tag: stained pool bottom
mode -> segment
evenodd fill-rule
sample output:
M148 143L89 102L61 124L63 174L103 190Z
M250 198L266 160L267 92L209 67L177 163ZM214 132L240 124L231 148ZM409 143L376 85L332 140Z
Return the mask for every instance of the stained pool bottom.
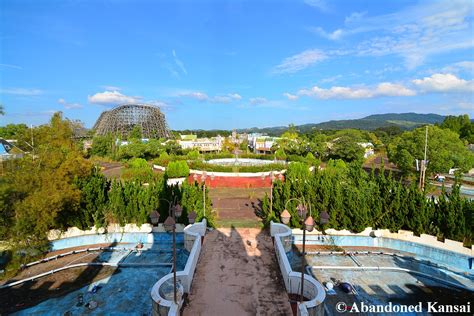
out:
M117 268L112 275L71 292L63 296L49 299L35 306L19 311L14 315L78 315L91 314L114 315L148 315L151 311L151 302L150 293L153 286L159 279L172 271L172 251L146 247L144 251L138 251L121 250L104 252L99 256L98 261L125 264ZM182 270L186 263L189 253L181 247L177 252L177 271Z
M453 271L413 257L413 255L399 252L397 255L367 254L339 255L335 254L307 254L306 259L307 265L306 272L312 275L325 286L329 281L334 285L333 290L326 291L325 310L327 315L340 315L338 305L341 301L347 306L357 305L374 306L381 305L385 306L390 304L398 306L409 305L415 306L421 304L423 309L422 314L428 314L428 302L436 302L437 306L444 305L462 305L467 306L468 302L474 301L474 275ZM301 262L301 256L293 252L288 254L292 268L300 272ZM342 283L349 283L354 290L347 294L339 285ZM364 267L377 267L407 271L378 270L363 270Z

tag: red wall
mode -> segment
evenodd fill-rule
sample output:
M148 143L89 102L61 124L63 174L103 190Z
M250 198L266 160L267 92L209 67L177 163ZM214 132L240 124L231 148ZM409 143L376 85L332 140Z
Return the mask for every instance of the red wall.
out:
M216 176L211 181L211 177L208 175L206 179L206 186L213 187L223 187L246 188L252 188L271 187L270 177L266 176L263 180L261 176L253 177L236 176L232 177L222 177ZM193 183L195 181L192 173L188 179L189 183ZM202 175L198 175L197 181L200 181Z

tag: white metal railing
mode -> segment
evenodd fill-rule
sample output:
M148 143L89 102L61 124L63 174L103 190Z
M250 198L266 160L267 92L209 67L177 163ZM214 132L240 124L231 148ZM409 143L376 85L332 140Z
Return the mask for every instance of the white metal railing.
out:
M301 289L301 272L293 271L286 254L291 248L291 239L292 233L290 228L282 224L271 222L270 231L271 235L274 239L275 252L277 257L278 262L284 281L287 292L291 294L299 294ZM326 295L326 293L322 285L315 279L312 276L305 274L304 278L303 295L310 300L298 305L298 315L324 315L324 302Z
M207 222L205 218L203 221L192 225L188 225L184 230L185 238L185 247L190 253L184 269L176 272L177 281L181 284L185 293L189 293L191 286L193 277L197 264L201 250L201 238L206 234ZM153 304L152 313L155 316L178 316L183 303L182 297L175 305L175 302L162 297L160 293L160 288L167 282L173 278L173 273L169 273L160 279L153 287L151 291L152 303Z

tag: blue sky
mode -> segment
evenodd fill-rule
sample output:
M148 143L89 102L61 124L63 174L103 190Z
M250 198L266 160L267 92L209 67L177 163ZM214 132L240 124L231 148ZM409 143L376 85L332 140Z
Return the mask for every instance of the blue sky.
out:
M225 129L311 123L335 119L357 118L376 113L407 112L474 115L474 5L472 1L325 1L321 0L289 1L50 1L43 0L26 1L2 0L0 4L0 101L5 107L6 115L0 118L0 124L14 123L41 124L47 122L53 111L63 111L66 117L83 121L90 128L101 112L121 103L135 102L156 104L163 110L172 129Z

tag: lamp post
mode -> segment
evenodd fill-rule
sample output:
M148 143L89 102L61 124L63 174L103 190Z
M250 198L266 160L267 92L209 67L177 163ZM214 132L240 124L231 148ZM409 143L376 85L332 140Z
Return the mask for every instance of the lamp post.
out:
M200 178L200 181L203 185L203 217L206 217L206 197L205 193L206 191L206 186L207 172L206 174L205 170ZM196 175L195 173L193 177L195 181L198 181L199 178L197 174ZM211 181L214 179L214 174L212 173L210 177Z
M173 273L174 295L174 303L178 305L177 298L177 289L176 266L176 218L179 218L182 214L183 208L179 203L175 203L173 206L169 202L170 210L173 212L168 216L163 225L165 229L168 233L171 232L173 233ZM191 224L195 223L196 215L195 211L191 211L188 215L188 219Z
M273 205L273 184L276 179L276 177L273 171L272 170L269 174L271 183L270 200L270 214L272 213ZM281 182L283 179L283 175L280 173L278 177ZM262 175L262 180L265 180L266 177L264 173Z
M314 220L311 215L306 218L307 212L307 208L305 204L303 199L302 203L300 199L294 198L288 200L285 204L285 210L281 214L281 219L284 224L288 224L291 216L287 209L287 205L289 201L295 200L299 202L297 209L298 214L303 231L303 246L302 251L301 274L301 284L300 299L300 303L303 303L304 295L304 272L305 250L305 245L306 231L311 232L314 227ZM311 208L310 211L311 214Z

